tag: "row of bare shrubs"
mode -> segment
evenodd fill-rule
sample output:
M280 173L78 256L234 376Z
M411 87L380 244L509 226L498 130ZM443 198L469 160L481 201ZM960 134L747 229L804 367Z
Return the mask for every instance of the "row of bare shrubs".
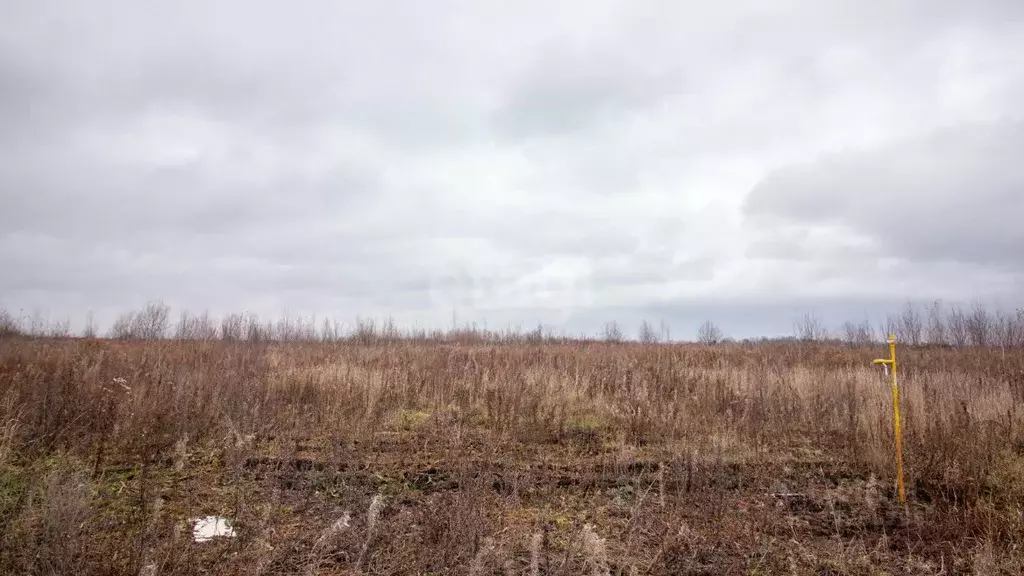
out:
M118 317L106 332L106 337L118 340L146 340L169 339L202 341L295 342L325 342L348 341L363 344L402 340L469 343L582 342L599 340L618 343L629 340L618 322L605 323L598 337L557 333L553 327L541 325L525 332L517 326L496 330L475 324L447 329L400 329L392 318L382 321L360 318L350 325L333 318L288 317L266 321L251 313L230 313L219 319L206 312L198 315L184 310L173 323L171 307L159 301L147 303L143 309L126 313ZM779 341L830 342L861 346L876 345L894 333L900 342L914 346L925 345L964 347L1024 347L1024 309L991 311L977 301L968 308L936 301L924 307L909 303L899 312L887 314L882 322L876 324L867 319L860 322L846 321L837 330L829 329L815 312L807 312L795 321L793 336L788 338L744 340L764 342ZM72 337L69 320L50 322L37 313L20 319L0 309L0 337L19 335L54 337ZM642 344L673 342L670 327L663 322L657 328L644 319L634 340ZM709 320L699 325L695 341L705 344L732 343L717 324ZM81 335L85 337L98 336L97 327L90 314Z
M977 347L993 346L1008 347L1024 347L1024 309L991 311L983 305L977 302L967 309L957 306L944 306L942 302L936 301L923 308L908 304L901 312L888 314L877 331L868 320L860 323L847 322L841 327L840 336L846 343L869 344L877 341L880 334L895 334L899 341L913 345L932 344L962 347L972 346ZM815 332L807 328L809 324L813 326L814 322L805 320L798 325L801 333Z

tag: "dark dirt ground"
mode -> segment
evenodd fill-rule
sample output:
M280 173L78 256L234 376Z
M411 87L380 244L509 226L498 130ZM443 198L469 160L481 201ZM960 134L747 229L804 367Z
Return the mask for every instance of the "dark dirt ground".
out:
M425 427L385 432L367 443L272 439L242 439L227 449L184 448L177 461L104 471L92 481L108 521L96 524L97 549L115 551L94 561L101 565L157 569L157 573L282 574L353 574L392 574L549 574L804 574L829 575L1018 573L1011 557L995 548L1015 535L977 534L991 511L928 501L927 494L912 491L907 506L897 504L894 486L821 451L796 446L784 454L722 448L712 452L609 444L588 430L572 432L547 444L496 443L486 435L454 437ZM210 514L232 518L237 537L192 543L186 519ZM381 495L383 507L371 530L366 516L373 496ZM350 519L344 529L329 529L347 513ZM587 524L600 542L583 537Z

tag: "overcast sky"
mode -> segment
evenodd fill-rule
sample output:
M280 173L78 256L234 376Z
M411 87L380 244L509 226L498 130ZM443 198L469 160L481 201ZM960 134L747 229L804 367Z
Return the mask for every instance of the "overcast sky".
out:
M0 0L0 307L80 320L92 309L102 323L153 298L196 311L391 317L403 325L442 326L475 320L493 327L545 324L594 333L604 321L618 320L630 333L641 319L668 322L677 336L690 338L700 320L713 319L732 335L791 333L794 317L809 308L833 322L878 315L909 300L985 301L1005 306L1024 304L1024 4L1018 0L599 1L379 0L375 2L271 1Z

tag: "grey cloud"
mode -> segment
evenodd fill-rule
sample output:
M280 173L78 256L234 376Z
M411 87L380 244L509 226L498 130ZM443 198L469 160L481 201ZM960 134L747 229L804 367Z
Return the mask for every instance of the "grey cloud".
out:
M609 50L580 48L555 43L543 46L536 51L534 59L514 81L503 103L494 116L494 123L500 133L513 138L552 135L573 135L589 128L596 122L612 119L617 115L654 104L662 98L680 90L683 83L678 69L659 69L650 62L625 59L622 54Z
M271 3L225 2L213 6L181 4L143 7L133 2L106 0L88 6L63 5L60 11L28 5L12 7L11 19L20 27L0 29L0 78L10 75L10 70L25 72L11 81L23 84L30 79L34 106L42 113L32 120L36 128L59 124L105 125L156 109L185 109L222 122L244 125L250 130L271 134L278 141L304 137L308 132L340 124L360 130L366 135L397 146L420 146L470 137L475 128L465 115L467 100L455 104L450 96L464 86L465 80L440 66L454 54L442 27L419 29L417 19L432 17L432 11L401 0L361 8L354 4L315 2L288 8Z
M951 258L1014 267L1021 238L1010 215L1020 212L1020 171L1009 153L1024 144L1019 128L964 128L959 135L921 139L780 171L756 187L745 208L750 227L737 231L733 181L719 176L735 166L766 165L787 138L813 149L823 137L819 111L830 97L840 112L851 87L868 86L899 113L941 77L908 54L958 28L1002 31L1023 13L1020 2L796 2L768 9L756 1L697 5L679 3L522 3L306 2L295 6L261 1L147 5L121 0L4 3L0 47L0 306L39 304L84 313L84 307L127 308L157 296L199 309L298 307L352 315L394 312L435 322L456 306L486 305L492 323L541 319L596 325L620 313L597 302L560 300L545 293L616 293L633 302L632 291L680 281L712 286L721 269L733 269L749 235L760 240L748 257L825 261L810 279L873 274L881 249L916 258ZM770 294L747 302L713 294L680 304L687 313L650 304L620 312L655 319L721 317L729 332L779 322ZM1012 60L983 55L955 80L969 80L976 64L1011 87L987 102L1014 111ZM864 50L864 77L854 78L815 55L842 44ZM824 223L863 243L820 245L808 230ZM886 194L896 194L897 215L880 215L872 208ZM938 105L922 124L947 121ZM836 127L856 123L839 113Z
M729 67L720 63L776 67L814 86L819 96L831 88L827 69L821 69L814 60L822 49L837 46L858 48L888 63L904 60L902 54L939 34L973 26L986 27L1024 21L1024 6L1013 0L990 0L968 3L951 1L907 0L896 2L870 2L839 0L832 2L795 2L766 9L756 1L704 6L696 18L691 5L676 3L638 3L623 10L622 37L611 34L584 43L550 42L535 49L532 61L516 74L493 121L505 136L574 135L606 121L657 105L666 99L695 93ZM888 78L895 81L917 72L910 64L900 63Z
M753 225L836 226L877 242L878 257L887 254L912 260L957 261L1008 266L1018 272L1024 272L1024 228L1020 221L1024 210L1024 165L1019 160L1019 151L1024 149L1024 123L1009 122L997 124L964 126L943 129L928 135L869 150L833 154L813 162L781 169L768 176L752 190L745 204L745 215Z
M202 252L204 246L197 242L183 248L170 242L163 250L127 250L108 245L80 245L43 236L10 235L0 239L0 268L9 272L0 279L0 294L11 294L37 291L61 298L66 294L87 293L96 299L95 305L115 305L120 301L138 301L154 298L178 299L200 307L219 304L229 309L245 305L256 294L272 294L283 300L299 302L309 298L322 305L328 302L358 302L365 306L420 307L426 305L429 286L426 273L397 252L387 252L382 259L390 261L390 265L383 264L380 254L354 246L334 260L326 261L299 257L275 260L257 256L261 250L251 250L246 254L228 254L213 256ZM226 250L222 242L205 246L216 253ZM382 282L389 287L385 292L380 289Z
M379 188L373 174L337 169L311 179L294 176L278 176L259 183L216 183L215 167L198 164L160 168L119 167L102 169L73 160L63 163L58 155L34 159L39 163L31 169L0 170L0 184L18 193L7 203L0 221L6 231L28 231L68 238L99 240L140 235L142 240L162 234L219 233L239 233L247 228L265 231L270 227L322 218L324 214L336 214L338 218L348 218L368 201Z
M662 256L640 254L635 257L630 257L626 266L617 266L607 262L599 262L589 280L597 288L608 288L643 285L658 285L678 281L706 281L712 279L715 269L715 263L713 259L699 257L689 258L678 261Z
M35 85L37 81L30 72L24 69L19 62L13 61L0 51L0 125L4 126L7 136L0 140L9 139L19 136L21 132L31 121L32 109L37 90Z

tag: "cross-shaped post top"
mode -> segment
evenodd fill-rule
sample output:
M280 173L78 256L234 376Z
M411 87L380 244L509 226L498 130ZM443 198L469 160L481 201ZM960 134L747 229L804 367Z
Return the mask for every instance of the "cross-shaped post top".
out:
M890 358L886 359L875 359L873 362L874 364L891 365L895 363L895 348L896 338L894 334L890 334L887 342L890 347Z

